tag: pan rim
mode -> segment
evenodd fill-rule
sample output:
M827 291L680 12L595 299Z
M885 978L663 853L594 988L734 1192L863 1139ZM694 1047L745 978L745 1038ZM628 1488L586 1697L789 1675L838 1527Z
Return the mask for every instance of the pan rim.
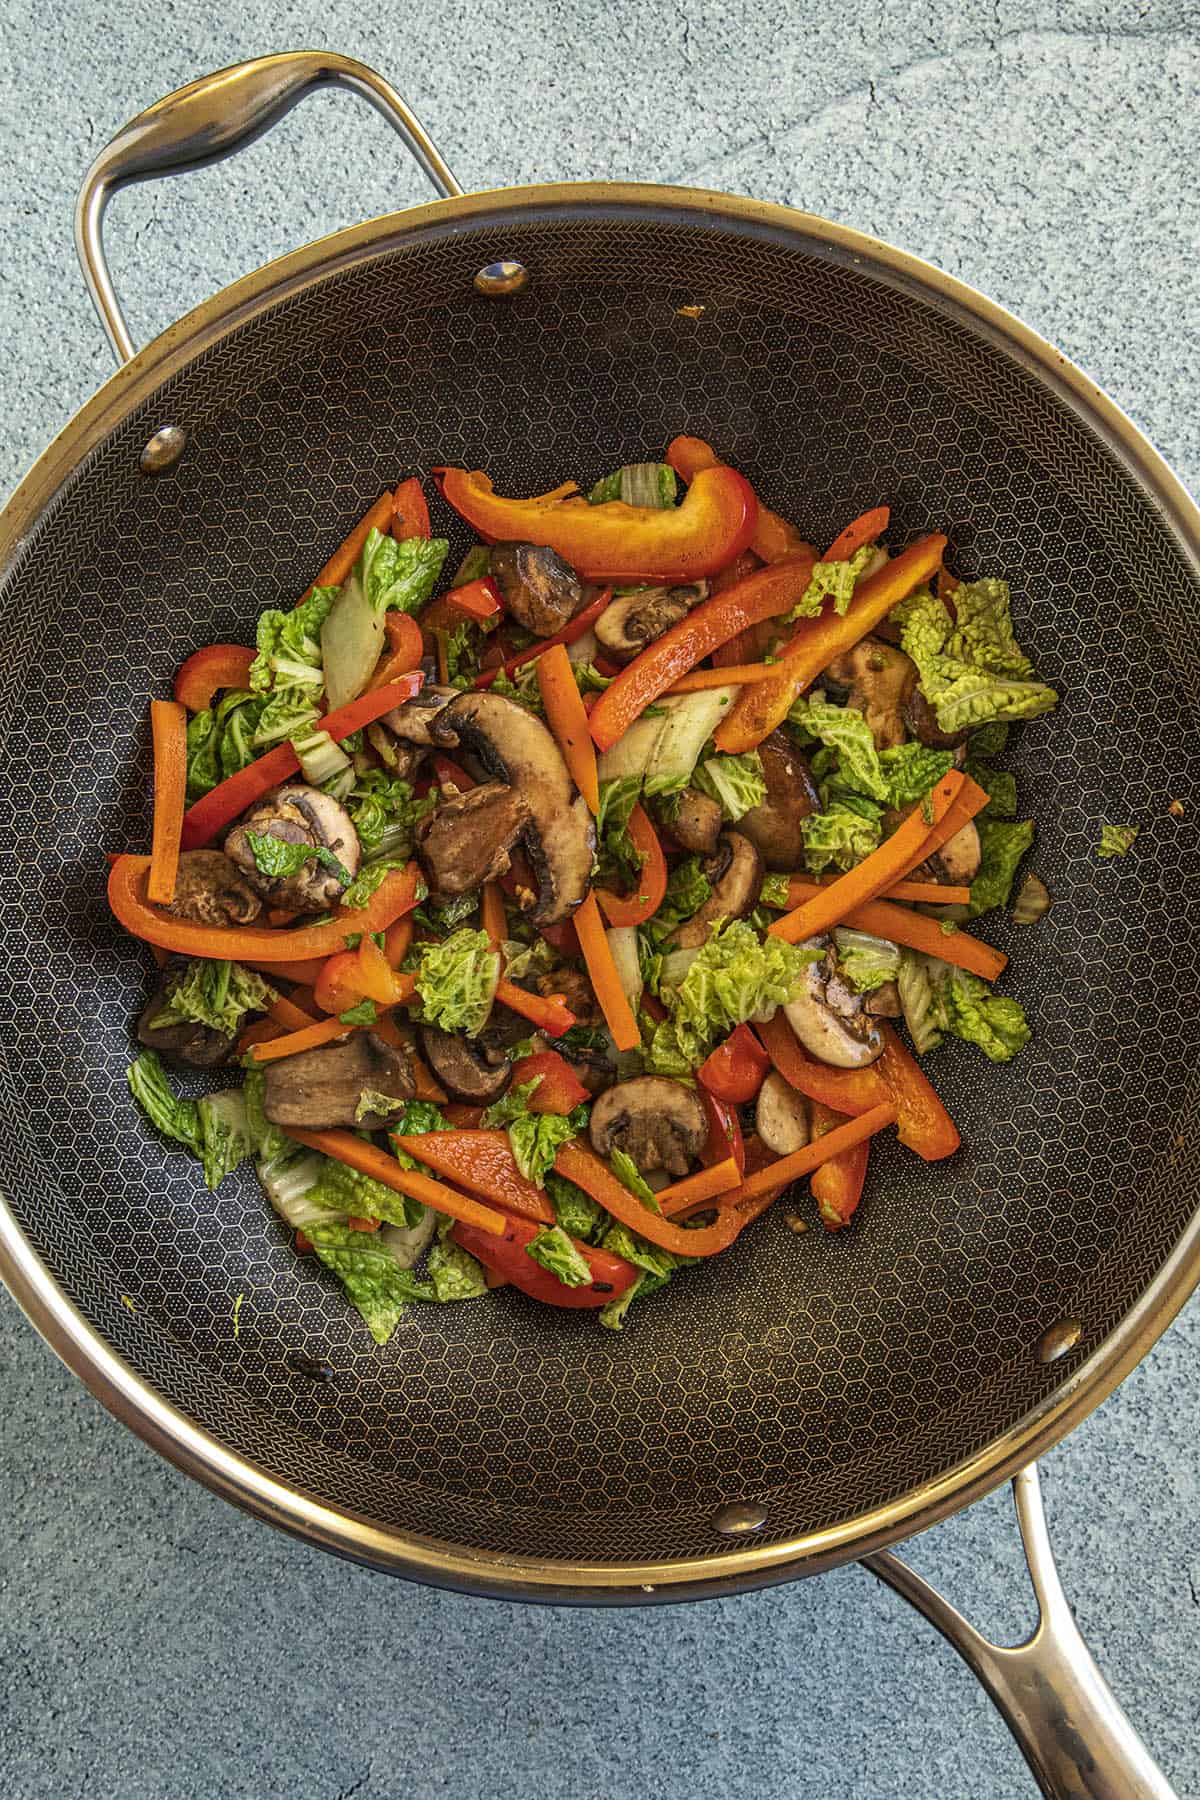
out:
M973 1502L1058 1441L1116 1388L1172 1321L1200 1279L1200 1214L1194 1216L1149 1287L1111 1333L1035 1409L973 1456L889 1503L821 1530L768 1545L742 1541L704 1558L652 1563L585 1563L509 1558L378 1525L290 1488L192 1422L127 1364L78 1310L40 1260L0 1194L0 1276L50 1347L112 1413L178 1467L244 1509L324 1548L410 1579L496 1597L610 1604L708 1597L809 1575L893 1543ZM928 262L853 229L784 206L703 190L654 185L592 182L499 189L438 201L366 221L292 251L220 290L157 337L105 383L51 442L0 513L0 569L6 570L30 529L88 453L184 364L280 302L365 261L379 257L430 226L474 225L494 216L589 208L619 212L646 210L782 232L830 248L963 312L1085 414L1091 427L1132 465L1176 539L1194 563L1200 563L1200 508L1137 426L1081 369L1010 312Z

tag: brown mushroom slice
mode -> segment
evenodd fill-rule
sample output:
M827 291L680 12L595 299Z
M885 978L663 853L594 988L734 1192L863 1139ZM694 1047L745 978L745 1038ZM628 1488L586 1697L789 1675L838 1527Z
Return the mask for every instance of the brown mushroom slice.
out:
M165 909L176 917L206 925L225 927L248 924L259 916L262 900L233 861L222 850L204 849L182 852L179 858L174 897Z
M447 898L473 891L485 881L505 875L510 867L509 850L530 822L530 811L519 791L497 780L455 795L442 803L417 826L417 850L434 896Z
M978 876L982 858L981 842L975 821L968 821L961 829L953 834L928 861L936 879L950 885L969 886Z
M368 744L392 776L410 780L416 773L425 755L425 748L397 739L380 719L366 727L365 735Z
M802 821L820 808L818 796L806 761L783 731L776 730L758 747L767 788L766 800L740 818L737 829L757 847L767 871L791 872L803 866Z
M214 1068L227 1063L233 1055L237 1038L198 1022L173 1020L156 1029L155 1021L167 1008L170 998L170 980L159 987L138 1018L135 1035L139 1044L158 1053L171 1068Z
M760 1088L755 1107L755 1127L757 1134L767 1148L780 1157L804 1148L810 1140L809 1108L806 1098L790 1085L778 1071L770 1071Z
M785 1015L802 1045L816 1058L835 1067L854 1068L867 1066L883 1054L884 1037L867 1012L862 995L855 994L839 976L833 942L828 936L808 940L801 948L820 950L822 958L806 967L798 993L784 1007Z
M378 1129L393 1115L368 1112L360 1118L357 1112L365 1092L372 1091L401 1101L414 1096L415 1086L407 1055L370 1032L357 1031L344 1042L281 1058L266 1065L263 1104L265 1116L275 1124L316 1130L340 1126Z
M431 724L444 707L459 697L459 690L449 687L425 685L416 696L383 716L383 722L394 736L410 744L429 749L436 741L430 734Z
M424 1024L420 1029L421 1050L437 1081L457 1100L476 1105L486 1106L499 1099L509 1086L512 1070L511 1062L501 1054L496 1061L480 1042L458 1034L450 1034Z
M895 981L887 981L865 996L865 1010L871 1017L898 1018L902 1017L903 1011L898 985Z
M541 639L558 631L581 610L586 598L585 589L574 569L556 552L550 548L521 542L502 541L492 545L489 562L491 576L497 582L510 615Z
M709 796L688 787L680 794L667 822L671 835L682 848L697 854L710 855L715 853L724 819L720 805Z
M595 846L594 825L585 801L578 793L552 735L539 719L515 702L484 690L459 695L435 720L432 729L438 744L461 746L474 755L487 773L517 789L531 816L521 837L539 891L528 917L540 927L568 917L589 890Z
M643 1076L617 1083L606 1090L594 1104L590 1124L591 1143L597 1154L608 1159L616 1148L628 1154L643 1174L662 1168L677 1179L685 1175L707 1139L707 1124L704 1108L695 1090L668 1077Z
M305 783L289 782L263 797L228 834L224 853L233 860L253 888L277 906L299 912L321 910L336 902L359 868L361 853L356 830L345 808L331 796ZM260 871L250 835L275 838L283 843L309 846L315 853L292 874L275 878Z
M542 972L534 977L533 990L545 997L556 995L562 996L567 1009L572 1013L578 1025L591 1025L599 1022L601 1015L590 980L582 970L565 966Z
M829 663L824 673L830 683L847 690L847 705L864 713L878 750L899 746L907 740L904 709L917 683L917 667L904 652L871 634Z
M957 749L965 743L969 733L966 729L951 733L943 732L938 725L935 710L920 691L919 686L914 685L907 697L902 708L903 721L910 734L928 747Z
M763 881L763 864L757 848L739 830L722 833L715 856L702 865L712 890L708 899L693 916L677 928L668 941L674 950L698 949L708 940L712 922L718 919L730 920L746 917L757 904Z
M594 628L598 645L611 659L624 664L634 659L647 644L658 638L687 615L689 611L708 596L708 583L702 582L669 588L659 587L642 589L616 599L599 615Z

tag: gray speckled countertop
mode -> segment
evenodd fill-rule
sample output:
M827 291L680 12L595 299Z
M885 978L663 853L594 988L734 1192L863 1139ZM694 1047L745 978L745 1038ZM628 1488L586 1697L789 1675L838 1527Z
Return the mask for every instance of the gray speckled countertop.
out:
M325 44L370 61L406 91L466 186L594 176L680 181L790 202L895 240L1006 302L1083 364L1147 430L1193 489L1200 481L1197 241L1200 237L1200 13L1182 0L1004 0L737 7L713 0L648 10L621 0L444 3L385 10L376 24L342 0L248 0L234 13L192 0L104 9L16 0L1 15L0 339L8 381L0 486L7 489L111 366L71 259L70 220L75 187L92 153L130 113L202 71L267 50ZM556 1800L811 1795L822 1800L941 1795L1007 1800L1033 1786L982 1693L931 1632L858 1569L740 1600L619 1615L498 1606L386 1582L270 1533L186 1482L121 1429L63 1371L6 1299L0 1305L5 1430L0 1447L0 1794L339 1800L413 1794ZM1193 1306L1119 1392L1043 1468L1063 1578L1098 1657L1182 1794L1200 1794L1200 1537L1195 1383L1200 1315ZM323 232L419 198L423 187L382 123L342 96L318 96L232 165L121 197L109 228L113 266L139 341L243 270ZM986 1628L1013 1633L1029 1623L1029 1602L1003 1494L913 1545L914 1559Z

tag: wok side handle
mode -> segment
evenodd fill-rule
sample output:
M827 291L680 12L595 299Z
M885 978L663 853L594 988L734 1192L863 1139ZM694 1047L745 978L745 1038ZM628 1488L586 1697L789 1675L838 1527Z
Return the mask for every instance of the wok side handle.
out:
M985 1638L925 1580L890 1551L864 1556L863 1565L897 1592L936 1627L970 1667L1008 1724L1044 1795L1051 1800L1175 1800L1174 1793L1143 1744L1091 1656L1075 1622L1058 1577L1045 1522L1036 1467L1032 1465L1016 1476L1013 1486L1018 1521L1039 1610L1038 1626L1024 1643L1010 1647L996 1645Z
M314 88L333 85L365 98L396 130L437 191L443 197L462 194L462 188L411 109L389 83L363 63L327 51L301 51L258 58L209 74L171 93L126 124L101 151L84 177L75 212L75 244L88 289L117 358L124 363L134 356L134 347L116 295L104 252L102 232L104 214L111 195L126 185L205 166L258 139Z

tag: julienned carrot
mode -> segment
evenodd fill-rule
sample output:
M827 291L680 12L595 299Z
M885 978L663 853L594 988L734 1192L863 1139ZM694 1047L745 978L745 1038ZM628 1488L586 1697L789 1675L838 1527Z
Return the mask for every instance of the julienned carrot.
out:
M268 1042L257 1042L250 1049L256 1064L277 1060L323 1046L351 1034L357 1027L341 1021L336 1015L276 1037Z
M838 655L852 647L937 569L948 539L942 534L933 534L912 545L859 586L844 616L829 612L799 622L770 679L746 685L713 736L718 750L736 754L753 749L785 718L793 702Z
M639 803L634 806L626 828L630 839L641 858L641 866L632 892L622 897L604 889L595 890L597 900L609 925L615 927L640 925L653 916L665 897L668 876L665 857L652 821Z
M599 812L599 790L595 749L589 733L588 718L576 682L567 649L560 643L551 647L536 662L537 679L548 723L571 776L594 816Z
M594 893L589 893L572 917L589 977L597 1000L618 1050L631 1050L640 1044L641 1036L618 973Z
M502 889L495 882L487 882L482 887L480 901L480 924L494 948L498 948L507 939L507 920Z
M864 512L840 532L822 558L823 562L848 561L862 548L877 541L887 529L890 519L890 509L885 505Z
M306 1012L286 996L278 995L268 1010L267 1017L286 1031L291 1032L299 1031L319 1022L315 1015Z
M816 1138L802 1149L782 1158L746 1179L735 1198L739 1205L785 1183L789 1183L833 1158L843 1154L897 1121L897 1108L890 1100Z
M496 987L495 1000L527 1019L548 1036L560 1037L576 1023L575 1015L558 999L527 992L502 976Z
M882 899L876 899L855 907L841 922L853 928L941 959L969 971L987 981L994 982L1007 966L1008 956L960 929L943 930L941 921ZM795 894L799 906L823 892L817 884L794 880L789 888L789 899Z
M979 813L988 803L988 795L971 777L964 776L959 792L954 802L943 818L932 827L919 853L904 872L906 876L940 848Z
M732 1155L718 1163L707 1167L661 1190L656 1197L663 1216L669 1218L701 1202L731 1193L739 1184L740 1178L736 1159Z
M393 1156L347 1131L311 1131L289 1128L286 1135L307 1146L342 1162L399 1193L418 1200L438 1211L499 1237L504 1235L506 1221L503 1215L416 1171L403 1170Z
M933 904L969 904L971 893L970 887L935 882L904 879L892 884L882 895L882 899L899 902ZM789 877L789 908L799 905L813 887L827 887L841 877L829 875L815 877L798 874Z
M340 585L347 579L359 557L370 531L374 529L386 534L390 530L394 508L394 494L387 492L380 496L322 568L311 586L301 597L301 601L306 600L316 587Z
M185 805L187 773L187 711L179 701L152 700L150 706L154 769L154 792L152 850L147 885L147 897L158 905L168 905L174 898L181 844L181 834Z
M769 926L769 933L794 944L823 933L845 920L849 913L871 901L923 859L925 844L932 830L945 816L963 784L962 772L950 769L930 792L928 819L921 808L913 811L885 841L856 867Z
M727 685L748 685L769 679L776 671L777 665L760 662L694 670L683 676L666 691L672 695L708 690Z
M835 1232L848 1224L860 1201L865 1180L869 1151L869 1140L864 1140L861 1144L820 1165L811 1175L810 1188L826 1231ZM810 1102L810 1115L814 1139L826 1134L844 1122L842 1116L819 1102Z
M237 1041L236 1050L239 1056L244 1055L255 1045L267 1043L280 1038L287 1032L287 1027L277 1023L268 1016L250 1023L241 1033Z

